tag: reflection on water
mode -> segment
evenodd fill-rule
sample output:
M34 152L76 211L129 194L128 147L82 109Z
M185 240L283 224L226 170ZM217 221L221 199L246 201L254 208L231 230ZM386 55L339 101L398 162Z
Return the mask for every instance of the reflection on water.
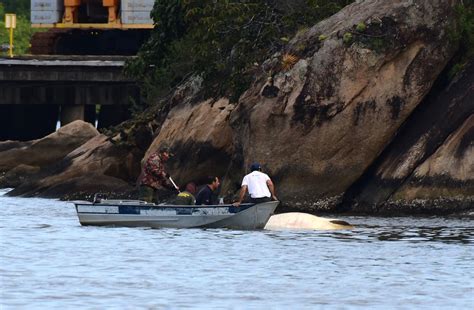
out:
M286 308L297 309L332 308L395 308L458 309L471 308L473 303L473 255L474 227L470 219L450 218L410 218L338 217L355 225L355 229L342 231L239 231L219 229L168 229L83 227L79 224L72 204L53 200L0 197L0 309L102 309L221 308L244 309Z
M419 227L407 226L398 226L392 227L369 225L360 224L352 231L329 232L325 235L333 238L344 239L356 239L360 241L373 242L374 240L383 241L401 241L413 243L424 242L432 242L455 243L468 244L474 242L474 225L465 223L465 226L458 227L440 226L423 226ZM460 223L460 219L452 221L458 224ZM404 222L410 221L410 218L405 218ZM358 235L354 235L354 231L357 231ZM369 219L369 221L377 219Z
M351 242L355 240L359 242L392 241L400 241L412 243L425 242L435 242L468 244L472 244L474 240L474 225L470 219L456 219L446 220L454 226L435 226L442 225L445 219L413 218L408 217L400 218L349 217L340 216L338 217L350 222L356 227L352 230L320 231L312 231L310 235L313 240L328 238ZM287 236L283 230L270 235L277 238L287 238L291 239L297 237L308 238L308 231L289 231ZM386 222L391 220L395 222L400 221L405 224L411 225L395 226L366 225L367 222ZM433 226L425 226L415 227L420 222L424 224L431 222ZM334 214L331 218L338 216Z
M391 231L379 232L377 238L382 241L402 241L402 240L411 242L430 241L434 242L457 243L462 243L467 244L472 242L474 233L472 229L460 229L445 227L422 227L414 229L408 227L404 227L397 230Z

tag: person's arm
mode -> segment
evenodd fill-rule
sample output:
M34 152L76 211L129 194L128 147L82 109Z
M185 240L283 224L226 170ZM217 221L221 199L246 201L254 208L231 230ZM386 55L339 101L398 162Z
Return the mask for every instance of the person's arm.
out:
M273 182L272 182L271 179L267 180L267 182L266 182L272 196L273 201L274 200L278 200L275 194L275 191Z
M240 192L239 199L237 202L233 203L234 206L240 206L240 205L244 199L247 189L247 185L242 185Z

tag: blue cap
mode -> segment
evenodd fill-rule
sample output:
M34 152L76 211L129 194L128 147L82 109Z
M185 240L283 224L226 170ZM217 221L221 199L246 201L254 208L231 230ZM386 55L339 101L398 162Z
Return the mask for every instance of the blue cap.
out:
M254 163L250 166L250 170L252 171L261 170L261 165L258 163Z

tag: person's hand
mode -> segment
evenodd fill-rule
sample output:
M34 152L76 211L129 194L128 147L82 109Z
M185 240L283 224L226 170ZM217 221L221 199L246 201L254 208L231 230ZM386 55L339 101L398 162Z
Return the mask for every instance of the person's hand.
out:
M278 200L276 196L274 195L272 195L272 200L277 201Z
M169 179L170 178L170 174L168 172L167 174L166 172L165 177Z
M241 204L238 200L236 203L235 201L232 205L235 207L240 207L240 203Z

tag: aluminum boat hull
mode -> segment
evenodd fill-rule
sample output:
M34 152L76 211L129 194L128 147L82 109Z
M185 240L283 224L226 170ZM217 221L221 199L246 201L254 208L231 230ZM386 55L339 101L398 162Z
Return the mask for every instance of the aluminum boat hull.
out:
M263 229L279 203L278 201L273 201L255 204L242 204L239 208L232 205L189 206L167 205L159 205L142 202L143 201L102 200L101 202L95 203L80 201L74 202L79 221L83 225L108 226L131 227L172 228L224 228L248 230Z

